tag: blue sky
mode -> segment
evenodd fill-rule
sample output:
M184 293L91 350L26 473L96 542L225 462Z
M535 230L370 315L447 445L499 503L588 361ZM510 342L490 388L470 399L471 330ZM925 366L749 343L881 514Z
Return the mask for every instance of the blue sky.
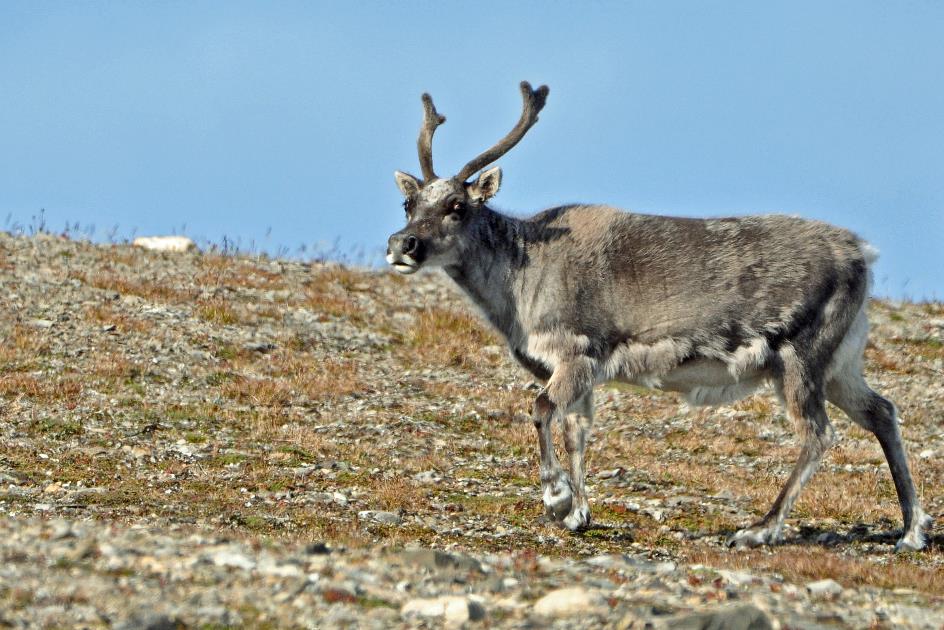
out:
M0 3L0 219L26 224L43 207L50 228L94 225L99 239L117 226L119 236L176 232L218 242L224 237L268 249L328 248L333 243L359 259L378 261L387 236L403 224L393 170L419 171L414 144L421 116L420 93L428 90L449 121L437 131L434 153L439 174L452 173L512 127L521 109L517 82L547 83L552 89L540 121L517 148L500 161L505 176L495 206L519 216L564 202L603 202L642 212L695 216L782 212L822 219L852 228L883 251L876 275L878 294L944 299L944 2L881 2L475 2L278 2L7 2Z

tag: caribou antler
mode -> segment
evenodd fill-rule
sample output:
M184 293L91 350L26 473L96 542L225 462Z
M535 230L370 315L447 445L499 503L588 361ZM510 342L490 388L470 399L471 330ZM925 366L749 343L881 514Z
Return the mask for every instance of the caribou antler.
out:
M433 168L431 143L436 128L446 120L445 116L440 115L436 110L431 97L428 93L423 93L422 98L424 109L424 119L417 142L418 154L424 180L428 182L437 178Z
M526 81L522 81L520 85L523 101L523 107L521 116L517 124L503 139L471 161L462 169L456 177L460 181L464 181L479 170L497 160L517 144L527 132L538 120L538 113L544 107L549 88L545 85L540 86L537 90L532 90L531 85Z

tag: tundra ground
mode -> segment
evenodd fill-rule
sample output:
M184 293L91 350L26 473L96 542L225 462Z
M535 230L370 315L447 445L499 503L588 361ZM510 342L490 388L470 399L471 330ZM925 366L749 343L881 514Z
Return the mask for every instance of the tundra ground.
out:
M176 625L316 625L321 622L410 625L420 619L515 625L536 615L560 615L560 624L588 625L591 619L535 608L535 602L558 586L582 585L598 618L616 625L670 620L733 599L754 601L776 623L940 626L944 621L944 533L933 526L929 551L893 555L902 515L877 440L831 409L840 440L803 493L789 522L785 544L769 549L734 551L722 546L727 535L765 513L799 452L791 426L769 392L726 407L688 410L675 395L622 386L599 387L588 462L593 528L574 535L542 521L535 434L528 415L536 387L445 279L433 273L405 279L384 271L209 253L159 254L120 245L93 245L42 234L28 239L0 234L0 532L0 624L133 625L151 601ZM944 304L871 302L867 376L873 387L898 405L913 469L926 512L939 517L944 506ZM202 617L186 598L212 589L215 579L247 597L222 597ZM445 551L451 578L422 584L443 567L415 547ZM844 588L823 598L802 585L829 578ZM465 597L465 619L460 605L428 603L442 596ZM176 568L154 549L192 561ZM404 552L432 561L396 563ZM330 576L349 574L363 575L342 584ZM97 598L95 587L118 596Z

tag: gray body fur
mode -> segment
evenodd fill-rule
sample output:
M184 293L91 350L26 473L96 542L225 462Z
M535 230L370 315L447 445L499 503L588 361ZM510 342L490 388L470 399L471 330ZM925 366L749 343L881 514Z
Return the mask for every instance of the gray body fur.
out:
M693 404L713 404L741 399L766 382L772 384L801 435L802 447L798 464L766 517L732 536L732 545L749 546L778 542L787 513L835 437L824 407L828 399L876 435L888 460L906 524L898 549L921 549L926 543L923 530L930 522L918 502L902 444L894 405L865 385L861 364L869 327L865 311L874 251L851 232L820 222L775 215L701 220L625 213L605 206L573 205L547 210L529 219L514 219L491 210L485 203L498 190L501 174L497 168L484 172L475 183L435 177L430 153L423 163L422 133L420 150L426 182L398 172L397 181L407 200L408 226L390 238L388 260L402 273L411 273L425 264L441 266L503 335L516 359L546 385L534 403L534 422L538 432L543 498L547 515L572 530L587 526L591 520L586 492L584 452L592 419L592 388L601 381L620 380L684 393ZM512 146L535 120L547 90L534 92L522 85L526 111ZM561 468L552 443L550 425L562 421L570 471ZM425 96L427 109L426 151L437 123L444 121ZM536 110L528 112L528 93L542 97Z

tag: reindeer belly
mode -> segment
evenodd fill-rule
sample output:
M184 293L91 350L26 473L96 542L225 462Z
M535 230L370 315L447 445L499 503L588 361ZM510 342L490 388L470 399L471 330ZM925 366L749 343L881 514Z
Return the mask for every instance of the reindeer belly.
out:
M764 384L767 375L762 371L752 371L740 374L737 378L733 375L728 364L719 360L700 358L685 361L661 375L641 374L634 377L621 379L636 384L684 394L691 405L709 405L722 404L735 401L751 394Z

